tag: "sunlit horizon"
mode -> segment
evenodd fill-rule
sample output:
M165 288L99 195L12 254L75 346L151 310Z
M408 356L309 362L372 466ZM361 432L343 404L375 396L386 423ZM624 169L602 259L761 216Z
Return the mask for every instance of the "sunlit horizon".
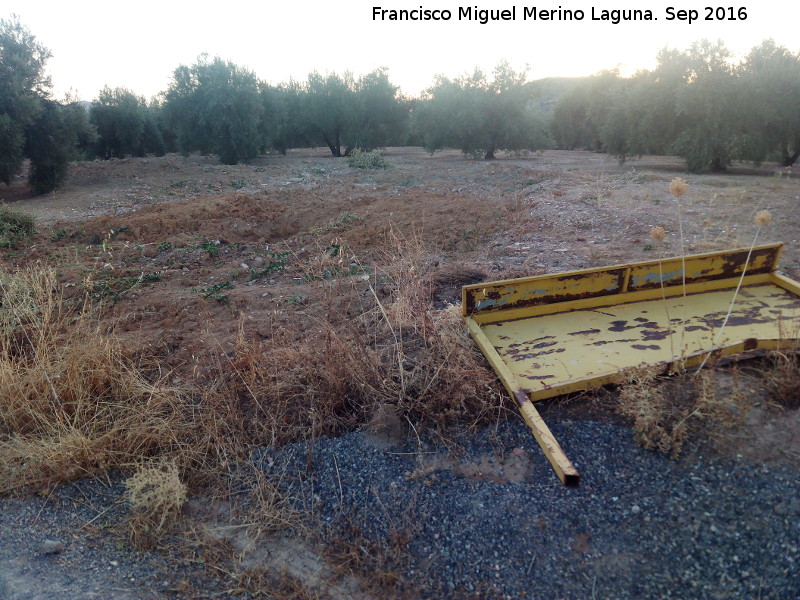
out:
M668 3L649 4L656 21L612 23L590 20L592 6L598 12L604 5L590 2L562 3L565 8L585 10L587 18L580 22L499 21L482 24L468 21L430 22L386 22L372 20L372 7L380 3L358 0L344 5L315 1L278 6L230 7L226 11L184 7L143 0L133 10L95 0L83 3L80 11L70 4L48 0L9 1L0 17L8 19L13 13L53 55L46 65L53 84L53 97L62 98L68 91L81 100L93 101L104 86L125 88L148 99L166 90L176 67L193 64L202 53L223 58L253 71L262 80L272 84L305 79L310 72L351 72L357 77L380 67L388 67L390 79L406 96L415 97L432 85L437 74L455 77L478 68L488 72L505 59L518 71L528 66L528 79L589 76L604 70L618 69L624 77L655 66L657 52L664 47L686 49L701 39L722 40L738 62L753 47L770 38L796 53L800 48L791 29L800 19L800 2L787 7L772 1L745 7L746 20L694 21L665 20ZM641 2L619 1L613 8L641 9ZM445 1L423 7L458 9L460 3ZM515 6L495 2L484 7L495 9ZM414 8L423 4L405 4L384 8ZM555 9L563 5L552 3L540 6Z

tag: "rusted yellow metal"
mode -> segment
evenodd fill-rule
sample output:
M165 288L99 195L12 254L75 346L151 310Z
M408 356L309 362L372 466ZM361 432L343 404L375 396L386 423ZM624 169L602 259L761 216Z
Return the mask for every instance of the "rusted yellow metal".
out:
M759 349L772 349L792 343L800 337L800 284L775 272L782 244L772 244L752 248L651 261L551 275L465 286L462 290L463 313L474 338L510 393L518 402L523 415L563 483L577 485L579 476L534 408L531 402L615 382L622 369L643 364L668 367L679 362L688 367L700 364L709 353L721 356Z

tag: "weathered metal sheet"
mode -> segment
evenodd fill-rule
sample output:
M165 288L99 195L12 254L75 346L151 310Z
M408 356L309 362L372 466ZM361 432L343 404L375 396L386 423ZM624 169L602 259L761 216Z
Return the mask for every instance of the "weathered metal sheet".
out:
M800 298L772 283L745 287L739 290L727 326L718 334L733 298L734 288L681 296L607 306L484 324L482 329L486 337L523 387L528 390L531 400L539 400L561 394L590 388L612 380L620 370L645 363L650 365L667 364L704 354L715 347L723 348L741 343L754 349L774 341L796 338L800 331Z
M593 388L616 380L621 370L642 364L668 366L679 361L686 366L698 365L707 354L727 355L750 350L774 348L793 343L800 337L800 284L774 272L782 245L774 244L754 248L674 258L569 273L465 286L463 290L463 311L473 336L514 399L562 481L575 486L580 479L531 403L565 393Z
M671 287L684 284L683 270L685 265L685 284L693 285L739 277L747 264L746 272L748 276L770 273L776 269L782 244L771 244L754 248L751 253L749 249L702 254L577 271L526 278L470 285L462 288L462 309L465 317L479 313L548 305L564 302L588 299L647 290L661 290L662 286Z

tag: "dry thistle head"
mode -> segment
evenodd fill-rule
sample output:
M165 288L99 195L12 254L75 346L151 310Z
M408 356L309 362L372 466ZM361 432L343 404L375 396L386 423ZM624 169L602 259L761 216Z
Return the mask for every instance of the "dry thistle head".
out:
M675 177L672 181L669 186L669 191L674 197L679 198L685 195L689 188L688 184L680 177Z
M771 213L767 210L760 210L755 216L754 221L759 227L763 227L768 225L771 223L772 217Z
M665 232L664 228L660 226L657 226L650 229L650 236L653 241L658 242L663 242L665 239Z

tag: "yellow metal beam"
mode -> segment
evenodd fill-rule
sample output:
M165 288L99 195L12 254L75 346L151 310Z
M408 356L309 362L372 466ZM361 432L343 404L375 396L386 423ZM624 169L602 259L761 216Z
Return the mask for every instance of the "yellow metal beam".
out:
M483 333L479 325L469 317L466 322L473 337L492 366L509 394L518 404L521 414L560 480L569 487L578 487L580 479L579 474L568 458L528 397L528 391L520 387L515 377Z

